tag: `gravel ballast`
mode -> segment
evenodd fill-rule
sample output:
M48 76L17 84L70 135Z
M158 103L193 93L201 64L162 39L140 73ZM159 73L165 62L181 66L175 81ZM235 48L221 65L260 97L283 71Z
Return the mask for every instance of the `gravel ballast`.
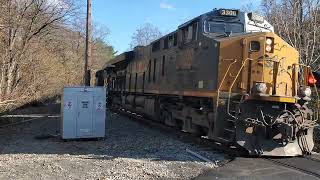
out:
M107 136L105 140L97 141L72 141L64 142L59 137L49 136L47 134L56 134L59 130L60 120L56 118L48 119L42 119L29 123L18 125L13 127L0 129L1 142L0 169L0 179L190 179L195 177L204 172L217 167L214 163L203 162L187 152L187 148L213 161L223 161L224 155L210 150L206 150L195 145L183 142L171 135L166 134L162 131L148 127L126 117L115 114L110 114L107 126Z

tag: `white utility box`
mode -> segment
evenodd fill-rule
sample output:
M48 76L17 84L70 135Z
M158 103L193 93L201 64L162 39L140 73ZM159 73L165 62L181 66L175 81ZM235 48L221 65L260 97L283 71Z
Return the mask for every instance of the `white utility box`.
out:
M62 103L62 111L61 131L62 139L92 138L101 138L105 137L106 121L106 88L102 87L65 87L64 89Z

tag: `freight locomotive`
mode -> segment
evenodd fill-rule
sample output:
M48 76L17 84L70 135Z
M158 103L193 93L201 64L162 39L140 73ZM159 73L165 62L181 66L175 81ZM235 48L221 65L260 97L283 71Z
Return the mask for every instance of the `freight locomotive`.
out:
M139 46L130 51L119 55L110 61L96 74L98 86L107 86L110 104L114 108L123 109L145 116L154 121L179 128L183 131L196 134L215 141L226 144L236 144L246 149L250 155L273 156L295 156L310 153L314 145L313 138L313 130L316 125L317 114L311 105L314 99L318 97L317 91L313 87L316 81L309 67L299 63L299 54L295 49L274 33L274 27L262 17L254 13L248 13L231 9L214 9L213 11L203 14L179 26L177 30L168 34L146 46Z

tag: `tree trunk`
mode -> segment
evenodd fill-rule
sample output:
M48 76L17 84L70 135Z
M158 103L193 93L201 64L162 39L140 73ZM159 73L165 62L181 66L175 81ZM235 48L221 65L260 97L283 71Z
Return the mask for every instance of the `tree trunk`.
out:
M9 95L11 94L14 87L12 86L14 86L14 82L16 75L15 71L17 67L17 63L15 60L10 66L8 72L7 86L6 93L7 96L11 96Z
M0 101L3 101L5 97L5 94L4 93L6 88L5 87L5 80L7 71L5 62L2 66L1 71L0 87Z

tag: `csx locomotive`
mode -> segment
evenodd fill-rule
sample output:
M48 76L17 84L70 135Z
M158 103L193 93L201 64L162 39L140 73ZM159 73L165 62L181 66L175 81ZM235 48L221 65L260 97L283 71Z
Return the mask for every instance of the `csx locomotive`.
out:
M240 145L247 150L250 155L273 156L296 156L311 152L314 145L313 138L313 129L316 125L317 115L312 109L311 102L318 93L312 88L316 81L309 67L299 63L299 54L295 49L274 33L274 28L263 17L253 13L246 13L238 10L214 9L214 10L199 16L179 26L177 30L168 34L146 46L139 46L130 51L119 55L107 63L103 69L96 74L98 86L106 85L108 89L108 97L112 107L122 109L146 116L155 121L179 128L183 131L196 134L220 143Z

